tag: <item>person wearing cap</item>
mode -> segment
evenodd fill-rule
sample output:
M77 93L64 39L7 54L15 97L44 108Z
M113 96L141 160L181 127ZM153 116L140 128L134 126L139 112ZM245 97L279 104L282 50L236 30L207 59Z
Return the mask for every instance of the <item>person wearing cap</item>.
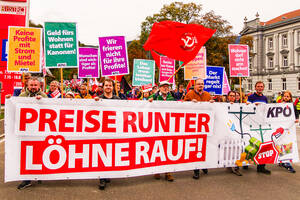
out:
M196 81L195 79L195 85L193 90L189 90L189 91L184 98L184 101L202 102L208 102L206 101L213 102L215 101L211 100L211 96L208 92L204 91L204 80L200 78L199 77ZM195 179L199 179L200 177L200 170L195 168L193 178ZM208 170L206 169L202 169L202 170L206 175L208 172Z
M73 92L70 91L66 93L65 98L71 98L71 99L75 98L75 94L74 96Z
M170 91L170 83L168 81L164 81L160 83L159 87L159 91L155 93L152 94L149 98L150 102L152 98L152 100L167 101L174 101L175 99Z
M161 101L175 101L175 99L170 92L170 83L166 81L162 81L159 86L159 90L158 92L153 94L150 96L148 101L151 102L154 100ZM165 173L165 178L166 180L171 182L175 180L171 174L171 173ZM156 180L160 179L160 174L155 174L154 177Z

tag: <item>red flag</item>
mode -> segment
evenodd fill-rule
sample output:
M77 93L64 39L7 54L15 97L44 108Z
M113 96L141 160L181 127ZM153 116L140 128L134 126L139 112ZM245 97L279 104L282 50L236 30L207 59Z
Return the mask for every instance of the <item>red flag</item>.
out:
M188 93L190 89L192 86L193 86L195 81L194 80L190 80L188 84L186 89L187 91Z
M114 81L117 80L119 82L121 82L123 75L119 75L115 76L107 76Z
M184 62L184 65L194 59L202 46L212 37L216 30L213 30L197 24L185 24L177 22L171 21L164 21L154 24L148 39L145 44L144 47L145 50L150 50L154 59L157 57L157 52L162 54L170 58Z

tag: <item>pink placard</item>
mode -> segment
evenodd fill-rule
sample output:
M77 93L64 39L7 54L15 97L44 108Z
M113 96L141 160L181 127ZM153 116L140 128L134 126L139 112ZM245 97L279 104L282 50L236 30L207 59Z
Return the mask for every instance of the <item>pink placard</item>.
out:
M172 84L175 83L174 75L169 81L167 80L174 74L175 70L175 60L167 57L165 56L161 56L160 59L160 71L159 82L167 81Z
M249 50L248 45L230 44L229 47L229 57L230 73L230 77L249 77Z

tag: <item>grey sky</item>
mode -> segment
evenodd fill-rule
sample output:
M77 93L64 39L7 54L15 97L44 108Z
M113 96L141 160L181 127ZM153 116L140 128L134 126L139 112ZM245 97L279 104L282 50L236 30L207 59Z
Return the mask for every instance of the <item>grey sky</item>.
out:
M90 44L97 45L98 42L97 37L104 36L125 35L127 40L137 39L139 35L141 22L148 16L158 12L164 4L169 4L175 1L167 0L84 0L86 1L78 0L30 0L30 19L37 23L43 23L46 21L78 22L78 28L79 40L86 44ZM229 22L233 27L233 33L239 33L243 27L243 20L245 16L250 20L255 18L255 14L259 12L261 21L267 21L282 14L295 10L300 9L300 0L287 0L283 1L265 0L253 0L249 1L229 0L212 0L192 1L183 0L184 3L193 2L202 4L203 8L202 14L211 10L215 11L215 14L220 15Z

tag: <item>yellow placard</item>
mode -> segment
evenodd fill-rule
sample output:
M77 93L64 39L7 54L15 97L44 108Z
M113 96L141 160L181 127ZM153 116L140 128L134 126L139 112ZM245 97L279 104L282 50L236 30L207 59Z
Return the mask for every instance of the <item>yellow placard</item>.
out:
M187 80L195 80L199 78L205 79L206 77L206 48L203 46L200 50L197 55L194 59L184 66L184 79Z
M8 55L7 70L13 72L41 72L40 68L41 62L41 56L42 32L40 28L36 28L14 27L9 27L8 44L9 52L8 50Z

